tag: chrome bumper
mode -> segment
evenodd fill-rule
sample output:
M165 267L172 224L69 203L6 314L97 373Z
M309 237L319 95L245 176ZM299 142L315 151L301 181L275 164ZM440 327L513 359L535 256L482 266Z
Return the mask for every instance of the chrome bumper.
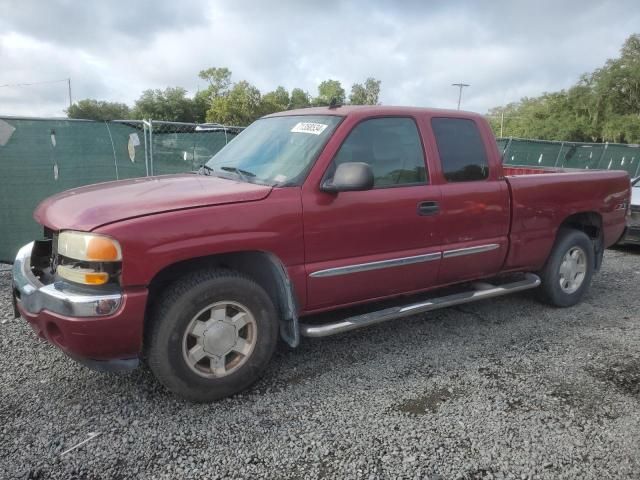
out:
M104 316L112 314L118 309L122 302L122 293L114 293L97 295L76 290L68 284L63 282L57 282L47 285L42 284L31 271L31 253L34 246L33 242L22 247L17 254L13 266L13 284L15 291L16 303L30 314L36 314L44 310L61 315L73 317L93 317Z

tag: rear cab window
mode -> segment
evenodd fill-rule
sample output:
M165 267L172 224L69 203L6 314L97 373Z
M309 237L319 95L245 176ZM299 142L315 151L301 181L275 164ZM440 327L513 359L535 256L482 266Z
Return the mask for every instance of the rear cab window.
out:
M470 119L437 117L431 119L431 124L435 138L444 178L449 183L487 180L489 174L489 170L487 154L481 134L476 123Z

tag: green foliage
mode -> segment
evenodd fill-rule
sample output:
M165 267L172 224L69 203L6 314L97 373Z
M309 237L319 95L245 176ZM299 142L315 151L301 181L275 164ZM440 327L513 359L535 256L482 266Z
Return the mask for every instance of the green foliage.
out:
M264 94L261 99L261 106L260 111L263 116L271 113L287 110L290 104L290 98L289 94L285 88L279 85L276 90Z
M126 104L114 102L100 101L93 99L83 99L71 105L66 111L69 118L76 119L104 120L127 119L130 113L129 108Z
M640 115L629 114L627 115L610 115L604 122L602 126L602 137L608 141L620 143L625 142L636 143L640 142Z
M228 94L214 98L207 114L206 120L209 122L242 126L248 125L261 116L261 95L259 90L254 86L245 81L240 81L232 87Z
M365 82L364 85L356 83L352 85L351 93L349 99L350 104L357 105L377 105L379 102L379 98L381 81L371 77L368 77Z
M199 73L199 78L206 80L209 84L208 94L213 97L221 96L227 93L231 85L231 79L232 73L228 68L224 67L220 68L213 67L208 69L202 70Z
M156 89L145 90L141 96L135 103L132 113L132 118L139 118L137 119L150 118L156 120L190 122L194 122L196 119L193 100L187 97L187 93L185 89L181 87L168 87L164 90Z
M206 116L207 112L211 105L211 101L212 97L209 89L197 91L192 100L193 104L193 112L196 123L202 123L206 121Z
M355 105L366 105L366 91L364 86L356 83L352 85L351 92L349 96L349 103Z
M311 105L311 100L309 94L303 90L299 88L295 88L291 91L290 100L290 109L295 109L306 108Z
M126 104L103 102L90 99L83 100L73 105L68 111L69 117L105 120L122 118L159 120L202 123L209 122L231 125L246 126L261 116L280 111L304 108L311 106L329 105L334 98L340 105L345 103L345 91L338 80L326 80L320 83L317 97L312 100L309 94L300 88L293 88L290 93L282 85L263 95L257 88L246 81L232 82L232 72L226 67L212 67L199 72L198 77L209 84L204 90L200 90L191 98L187 96L187 91L181 87L169 87L165 89L150 89L144 91L130 112ZM355 104L377 104L380 91L380 81L370 77L363 84L353 84L350 101Z
M232 73L227 67L212 67L201 71L198 75L200 79L206 80L209 84L207 88L196 93L193 99L193 109L196 122L201 123L206 121L207 112L210 108L214 99L226 95L229 91L231 84L231 79Z
M503 127L502 136L509 136L550 140L636 143L640 143L640 34L634 34L626 40L621 50L620 57L608 60L603 67L589 74L584 74L575 85L567 90L553 93L547 93L535 98L523 98L518 102L489 110L490 122L496 134L500 136L501 122Z
M345 91L340 82L340 81L329 79L329 80L322 81L318 87L318 96L314 99L313 104L317 106L328 106L334 100L340 105L345 103Z

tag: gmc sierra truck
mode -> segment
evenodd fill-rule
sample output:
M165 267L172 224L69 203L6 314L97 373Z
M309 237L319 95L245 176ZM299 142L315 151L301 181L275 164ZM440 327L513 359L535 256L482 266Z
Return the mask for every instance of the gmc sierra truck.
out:
M205 403L248 388L262 374L280 340L295 348L302 337L321 337L454 305L537 287L542 300L562 308L579 303L601 263L604 250L623 235L630 197L630 179L624 171L568 171L504 167L490 127L481 114L431 109L371 106L315 108L282 112L258 119L195 173L116 181L74 189L44 200L33 215L43 227L43 237L21 248L15 260L12 279L16 310L41 336L77 360L99 370L130 369L145 361L161 383L184 398Z

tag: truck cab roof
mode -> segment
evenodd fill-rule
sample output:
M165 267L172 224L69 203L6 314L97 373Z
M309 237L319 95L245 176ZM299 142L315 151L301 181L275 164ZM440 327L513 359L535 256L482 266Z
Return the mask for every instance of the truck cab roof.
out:
M406 115L413 116L421 114L428 114L434 116L439 116L471 118L482 118L482 115L474 112L456 110L418 107L375 105L343 105L345 106L327 107L329 106L317 107L311 107L284 111L266 115L264 118L298 115L329 115L346 117L351 116L371 117L378 116L401 116Z

